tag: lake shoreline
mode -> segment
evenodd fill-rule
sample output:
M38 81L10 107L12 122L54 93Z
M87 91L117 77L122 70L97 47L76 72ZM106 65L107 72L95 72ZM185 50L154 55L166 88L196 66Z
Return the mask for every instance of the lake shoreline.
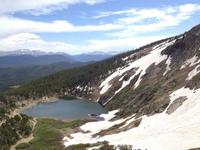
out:
M36 100L31 99L23 101L17 103L17 107L16 108L11 110L9 115L9 118L13 117L22 113L26 110L40 104L45 104L57 102L61 100L64 101L78 101L82 102L87 101L89 102L98 104L103 108L98 102L90 100L87 100L82 98L64 99L60 99L57 97L46 97ZM72 121L78 120L82 122L86 121L84 120L93 121L98 121L98 120L93 118L93 119L88 117L84 117L77 119L66 119L55 117L33 117L32 115L33 120L47 120L50 119L55 121L61 121L67 123L74 122ZM25 138L23 138L18 141L13 145L12 146L13 150L19 145L24 143L28 143L32 140L34 139L33 134L33 132L32 131L31 135ZM36 121L34 127L35 129L36 122L38 121ZM103 113L107 113L106 111ZM64 130L63 133L65 133Z
M52 103L60 100L60 99L68 101L71 100L78 100L87 101L82 97L75 97L67 96L69 98L71 97L73 99L69 99L65 98L65 96L61 97L57 96L53 96L51 97L47 97L39 98L38 100L32 99L24 100L20 102L19 101L16 105L18 106L16 108L12 109L12 111L10 115L12 114L12 113L16 115L16 114L20 114L23 111L32 107L41 103ZM89 100L89 101L96 102L96 101Z
M49 118L57 120L70 121L80 119L88 119L92 118L88 115L91 114L95 114L99 115L108 112L98 103L93 101L87 100L73 99L69 100L59 99L53 98L53 101L51 98L51 100L47 102L45 101L46 102L28 103L30 104L25 106L27 107L20 107L22 108L18 109L18 113L22 113L29 116L36 118Z
M13 116L17 115L21 113L25 110L37 105L41 103L50 103L55 102L59 100L57 97L48 97L50 98L45 97L37 100L31 99L30 99L19 102L16 104L17 106L16 108L12 109L9 116Z

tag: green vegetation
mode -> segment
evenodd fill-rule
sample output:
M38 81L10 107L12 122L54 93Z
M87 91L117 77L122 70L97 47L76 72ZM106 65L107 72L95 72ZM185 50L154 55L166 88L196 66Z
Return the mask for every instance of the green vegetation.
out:
M68 100L73 100L71 99L75 100L78 99L74 96L71 96L66 95L62 96L59 96L59 99Z
M127 63L121 59L139 51L154 44L161 42L162 41L158 41L149 45L147 45L136 50L121 54L115 56L106 60L85 66L80 67L78 68L68 69L49 76L38 79L20 87L16 89L13 89L5 91L0 93L0 108L5 108L10 109L11 107L15 107L15 102L17 101L26 100L30 98L33 99L37 100L42 97L45 96L63 96L65 95L79 97L88 97L91 92L84 90L80 92L80 91L75 88L78 86L84 87L87 86L98 86L101 80L108 76L108 72L110 73L115 70L115 69L123 66Z
M0 120L3 120L5 117L6 112L7 114L7 110L4 108L0 108Z
M120 59L134 53L133 51L110 58L104 61L89 65L78 68L69 69L64 71L59 72L50 76L41 78L31 82L19 88L10 90L0 93L0 113L2 118L6 118L5 115L5 110L9 110L15 106L16 102L29 99L29 98L37 100L44 96L61 96L65 95L72 96L88 96L88 90L79 91L75 88L78 86L84 87L89 86L98 86L101 80L105 79L108 75L108 73L112 73L115 69L126 65L126 62ZM39 119L33 134L35 138L30 142L26 144L25 143L21 144L16 148L21 149L32 150L59 149L63 149L62 140L66 129L73 129L84 123L84 121L66 122L52 120L48 119L42 120ZM111 109L119 105L124 107L127 112L123 112L122 116L123 115L134 111L147 113L138 109L141 108L151 111L151 101L159 90L160 86L159 85L154 87L151 83L149 86L145 86L142 90L131 90L126 88L116 96L117 100L111 101L110 104L114 103ZM20 136L14 131L18 131L18 127L22 136L29 134L29 129L26 125L26 121L23 131L27 131L27 133L21 133L21 126L17 123L21 124L19 119L11 128L10 123L5 124L5 129L1 126L2 131L4 138L1 142L6 145L4 149L8 148L12 144L16 142ZM104 144L101 149L107 149L116 148L110 145ZM84 148L85 145L79 145L79 146ZM150 108L143 108L147 105ZM140 51L139 49L134 52ZM142 47L141 49L146 48ZM16 128L17 130L12 129ZM5 138L8 137L9 139ZM69 148L66 149L70 150Z
M0 107L4 107L11 108L12 102L23 100L31 98L32 99L36 99L36 100L44 96L63 96L65 92L68 92L68 95L75 96L79 94L87 94L87 91L83 91L83 93L79 91L74 90L76 86L80 85L81 86L92 85L97 85L103 76L107 75L108 70L112 70L118 67L124 63L120 58L119 60L119 56L117 56L99 63L92 64L78 68L69 69L64 71L59 72L50 76L41 78L31 82L19 88L10 90L0 93L0 103L3 103Z
M64 135L63 133L67 132L67 129L71 129L72 130L77 127L87 122L86 120L78 120L69 122L59 121L61 120L45 119L38 119L37 122L36 126L33 132L34 139L28 143L24 143L17 146L17 150L60 150L64 148L64 146L62 142Z
M106 62L97 63L83 67L79 68L68 69L68 70L57 73L53 75L36 80L20 88L11 91L6 94L15 95L19 95L27 97L25 98L34 97L39 97L56 94L59 93L66 88L72 88L78 85L83 85L83 86L92 81L97 80L96 77L98 77L103 74L106 74L108 70L112 70L112 69L116 68L116 64L118 67L118 64L109 63L105 61Z
M32 66L17 68L0 68L0 89L1 91L6 90L16 85L22 85L31 81L35 79L49 75L65 69L70 68L82 66L87 64L88 63L70 62L62 62L58 63L49 65L41 66Z
M62 139L63 139L64 135L65 134L69 134L75 132L76 132L76 128L89 121L87 120L78 120L69 122L59 121L61 120L45 119L38 119L37 122L36 126L33 132L34 139L28 143L23 143L17 146L16 149L19 150L86 150L86 148L97 146L101 145L101 146L100 150L116 150L117 148L112 145L109 145L108 142L100 142L93 144L82 144L72 145L66 148L64 147ZM131 146L121 145L123 146L118 146L119 150L130 150Z
M0 127L0 149L3 150L8 150L10 146L16 143L21 137L25 137L29 135L31 133L32 129L31 123L30 121L30 117L29 117L25 115L21 114L22 115L16 115L15 117L7 119L5 123L3 123Z
M192 79L187 82L186 87L190 88L191 89L196 89L200 88L200 73L199 73L192 78Z
M156 83L151 83L151 80L143 80L143 82L134 90L130 90L132 89L131 85L125 88L119 93L115 96L113 98L106 106L107 110L112 110L120 108L120 112L118 113L118 117L126 117L130 115L131 114L135 113L139 116L144 115L151 115L155 113L159 113L163 111L168 105L169 101L168 95L163 86L162 88L163 83L162 79L158 79Z
M132 146L126 145L117 145L119 146L109 145L110 144L106 141L102 142L100 142L93 144L79 144L70 146L64 149L65 150L87 150L85 149L94 147L99 146L99 147L98 149L96 148L93 149L96 150L132 150Z

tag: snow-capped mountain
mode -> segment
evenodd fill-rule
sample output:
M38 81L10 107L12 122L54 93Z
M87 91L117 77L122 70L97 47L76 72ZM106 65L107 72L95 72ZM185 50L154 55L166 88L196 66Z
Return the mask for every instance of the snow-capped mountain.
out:
M13 55L11 56L26 55L38 56L47 55L70 55L70 54L62 52L47 52L40 50L23 49L22 49L17 49L19 50L7 51L2 51L1 49L0 54L0 56L8 56ZM104 56L106 57L111 56L115 54L117 54L117 52L106 52L96 51L94 52L83 53L77 54L73 54L73 55L71 54L72 57L76 57L80 59L82 58L80 58L82 55L87 56L94 56L92 57L99 56Z
M0 51L0 65L1 69L3 67L21 67L33 65L43 65L55 63L60 62L66 62L64 61L71 62L90 62L94 61L94 62L103 60L108 58L112 56L112 53L97 52L93 53L87 53L72 55L65 53L58 52L56 53L50 52L46 52L37 50L19 49L21 50L11 51ZM42 60L42 64L41 62Z
M0 51L0 56L4 56L13 55L15 56L20 55L29 55L36 56L47 55L51 55L56 53L45 52L37 50L22 49L18 49L20 50L8 51Z
M72 55L73 59L80 62L96 61L100 61L108 58L113 56L113 53L111 52L108 53L104 52L97 52L99 51L95 52L85 53L80 54Z
M89 122L80 127L79 131L63 138L64 145L68 146L76 144L96 144L101 148L101 142L106 141L113 145L130 145L135 149L162 150L185 150L200 147L200 78L200 24L189 31L177 36L161 40L132 51L118 55L104 61L100 62L77 69L67 70L48 77L33 82L10 93L13 101L25 100L31 98L37 100L44 97L59 96L73 96L96 100L108 110L108 114L102 114L103 120L96 122ZM9 98L8 92L6 98Z

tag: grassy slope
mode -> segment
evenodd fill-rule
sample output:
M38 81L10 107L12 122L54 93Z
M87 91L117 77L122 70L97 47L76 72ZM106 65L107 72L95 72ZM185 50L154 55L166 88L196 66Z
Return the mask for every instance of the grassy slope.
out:
M119 145L118 148L114 147L113 145L109 145L106 141L93 144L83 144L73 145L66 148L64 146L62 142L64 141L62 141L64 134L62 133L69 134L72 132L76 132L73 129L78 127L83 124L87 122L86 120L79 120L68 122L61 121L57 120L47 119L38 119L38 121L35 129L33 133L34 137L34 139L28 143L23 143L17 146L16 149L19 150L85 150L90 147L93 147L101 145L102 147L98 149L101 150L118 150L116 149L123 150L129 150L133 149L129 146L125 145ZM72 130L74 131L69 131Z
M83 120L78 120L69 122L59 121L61 120L45 119L38 119L35 129L33 133L34 139L28 143L24 143L17 146L17 150L60 150L64 148L64 146L62 142L62 139L64 135L63 132L66 132L68 128L69 129L73 129L77 127L78 127L88 121Z

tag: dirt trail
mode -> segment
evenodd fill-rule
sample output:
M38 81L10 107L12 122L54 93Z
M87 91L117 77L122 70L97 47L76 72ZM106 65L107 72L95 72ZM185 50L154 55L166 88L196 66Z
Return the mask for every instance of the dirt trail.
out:
M20 139L16 144L11 146L10 149L11 150L16 150L16 146L23 143L27 143L30 142L34 137L32 132L28 137ZM37 120L35 119L32 121L33 125L33 131L35 128L35 124L36 126Z

